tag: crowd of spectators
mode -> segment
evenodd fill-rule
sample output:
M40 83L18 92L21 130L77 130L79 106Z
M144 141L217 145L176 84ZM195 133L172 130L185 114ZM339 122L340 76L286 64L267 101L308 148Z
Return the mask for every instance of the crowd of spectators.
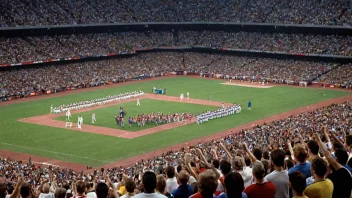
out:
M347 86L352 86L352 63L347 64L343 65L337 67L321 77L319 80L320 82L332 84L337 84Z
M199 46L223 48L229 48L243 50L253 50L273 52L280 52L298 54L322 54L348 56L352 56L352 37L348 36L324 35L294 34L272 33L238 32L210 31L147 31L145 32L126 32L87 34L56 35L21 37L14 37L8 38L4 37L0 37L1 46L0 47L0 64L11 64L25 62L44 61L44 60L68 58L106 55L112 53L134 52L138 48L148 47L171 46Z
M186 70L199 74L220 74L240 80L264 80L268 82L279 83L292 83L297 84L301 81L311 81L335 67L333 63L314 62L302 61L290 59L281 60L277 59L245 57L242 57L227 55L196 53L186 53L184 56Z
M113 58L102 60L80 62L64 64L54 64L45 66L41 65L33 67L13 67L6 69L0 71L0 88L2 100L12 96L19 96L24 97L29 95L34 92L41 92L45 93L49 91L53 93L71 88L98 86L110 83L115 83L140 77L144 78L157 76L176 71L185 71L200 75L214 75L218 74L227 75L239 80L265 80L269 82L280 83L292 83L297 84L301 81L310 81L315 79L323 73L328 71L334 67L333 63L312 62L287 59L283 60L256 58L214 54L186 52L156 52L151 53L143 53L132 56L120 58Z
M27 164L9 159L0 158L0 197L18 197L18 192L23 197L27 197L25 193L31 188L34 197L72 197L72 196L105 198L122 196L127 197L165 197L162 195L177 197L209 197L218 196L223 198L230 197L267 198L278 197L282 198L291 197L317 197L350 198L352 188L352 159L348 157L352 149L351 101L347 101L340 104L334 104L312 111L261 125L232 134L216 141L204 142L184 147L177 151L171 151L147 160L138 161L134 166L126 167L114 167L98 170L87 170L86 173L55 166L43 167L39 165L32 164L31 159ZM101 186L109 185L111 191L107 191L101 196ZM64 194L59 196L59 191Z
M80 0L78 1L62 0L56 1L34 0L3 0L0 9L0 27L31 26L56 25L81 24L106 23L156 22L201 22L205 21L214 22L234 22L267 23L302 24L331 25L339 25L350 26L352 21L351 4L350 0L323 0L311 1L299 0L295 1L285 0L261 0L257 1L237 0L204 0L190 1L182 0L178 1L168 0L142 0L102 1L94 0L84 1Z
M7 64L23 62L44 61L44 60L70 58L80 56L82 57L106 55L111 53L132 52L137 48L141 47L172 46L172 32L121 32L119 33L84 34L59 35L30 37L12 37L10 38L0 37L0 41L2 44L0 48L0 64Z
M11 96L27 96L32 92L45 92L49 90L53 93L71 88L86 87L103 85L112 82L114 83L123 81L140 76L147 77L157 76L182 66L180 56L174 53L161 53L151 54L147 53L136 56L113 59L109 59L96 61L89 61L65 64L44 66L42 65L34 67L11 68L8 70L0 71L1 91L2 97Z
M246 50L271 51L299 54L301 53L306 54L326 54L333 55L352 56L352 37L347 36L327 35L297 34L271 33L247 32L235 32L213 31L180 31L178 34L178 40L177 45L198 46L216 47L223 48L228 48Z

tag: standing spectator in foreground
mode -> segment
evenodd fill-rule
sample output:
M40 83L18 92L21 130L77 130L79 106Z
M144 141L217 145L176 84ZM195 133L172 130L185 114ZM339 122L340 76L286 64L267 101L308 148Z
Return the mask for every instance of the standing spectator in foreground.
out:
M163 175L159 175L155 178L157 179L156 188L156 193L159 194L163 195L169 198L171 198L172 197L170 193L166 192L166 180L164 176Z
M74 198L86 198L85 192L86 190L86 186L84 182L82 181L78 181L76 184L76 188L73 189L76 190L75 194L76 195L72 197Z
M218 185L218 180L216 175L214 171L208 169L201 173L198 178L198 184L199 192L189 197L192 198L213 198L213 197Z
M244 181L244 186L247 187L249 186L252 180L252 174L248 174L248 173L243 171L245 164L244 159L241 157L237 156L232 159L232 166L235 172L238 172L242 177Z
M96 187L96 190L95 190L97 198L106 198L108 197L109 189L108 185L104 183L98 183Z
M147 197L154 198L167 198L164 195L155 193L155 190L157 186L157 181L156 176L154 172L146 171L148 172L145 172L142 179L142 183L144 188L144 192L136 195L135 194L134 198L143 198Z
M348 157L349 157L347 152L346 149L342 148L339 148L335 149L335 157L338 163L348 170L349 170L350 173L352 173L352 169L351 167L347 165Z
M34 191L33 192L32 186L28 183L22 183L24 184L20 185L20 191L19 191L22 198L36 198L38 197ZM12 193L14 194L10 197L13 198L17 198L16 193ZM16 189L15 190L16 192Z
M167 176L166 185L166 191L171 194L171 193L179 187L179 184L178 186L175 170L176 169L172 166L168 166L166 169L166 178Z
M66 189L62 188L57 188L59 189L56 189L54 194L55 198L65 198L66 196Z
M305 190L306 180L305 175L300 172L297 171L290 174L289 175L289 185L292 190L293 194L293 198L309 198L303 194L304 190Z
M6 198L10 198L11 194L12 194L14 189L13 186L14 185L8 184L7 185L7 193Z
M247 156L244 157L245 162L245 166L246 165L244 169L244 171L247 175L251 175L252 174L251 161L249 157Z
M37 193L37 194L33 191L32 186L28 183L24 182L23 178L22 177L18 177L18 179L16 185L12 194L10 197L11 198L17 198L21 196L21 198L36 198L40 195Z
M289 180L288 173L284 168L285 153L282 149L277 149L271 152L271 161L274 168L274 171L265 177L265 180L272 182L275 185L276 189L275 198L289 198Z
M50 185L48 183L44 183L46 184L43 184L42 188L42 192L39 196L39 198L54 198L54 194L50 192Z
M256 159L257 160L261 161L263 156L263 153L261 149L259 148L254 148L253 150L253 154Z
M314 138L315 138L319 145L320 149L328 162L331 170L333 172L329 174L327 178L331 180L334 186L333 193L333 198L349 198L351 197L352 185L352 177L348 170L341 165L334 159L333 158L323 142L321 141L320 137L316 134L314 134Z
M292 173L293 172L298 171L302 173L308 178L311 176L311 169L310 171L311 165L312 164L306 161L308 155L306 149L301 145L296 145L293 149L294 157L297 163L295 166L290 169L289 168L288 174Z
M86 186L87 192L86 194L87 198L97 198L97 196L95 190L95 186L96 188L95 183L95 179L93 179L93 182L86 182Z
M322 159L318 157L317 157L313 159L311 164L312 174L314 177L314 183L310 185L305 189L304 193L307 197L322 198L328 198L332 197L334 186L332 182L328 179L325 179L325 174L327 173L328 169L326 162Z
M119 198L118 194L117 193L115 189L114 191L114 186L110 179L108 175L105 175L105 179L106 183L98 183L96 186L95 193L96 191L97 198L109 198L107 197L114 198Z
M246 188L244 191L247 194L248 198L258 198L256 197L265 198L274 198L276 191L275 185L271 182L269 182L265 181L264 177L265 172L263 164L259 161L256 161L253 163L252 172L254 180L255 183Z
M219 190L223 190L224 187L223 187L225 178L227 174L229 174L231 171L231 166L230 162L227 162L229 161L223 159L223 160L220 161L220 168L222 176L219 179L219 180L221 184L221 188L223 189L219 189Z
M307 144L308 148L308 152L309 158L308 157L307 161L310 162L316 157L320 155L318 155L319 151L319 147L318 143L314 140L309 140Z
M134 181L130 179L128 179L125 181L125 185L127 192L125 195L121 196L121 198L132 198L134 195L134 191L136 187L136 185Z
M180 171L177 178L178 178L178 181L179 187L171 193L175 198L186 198L190 197L193 193L193 189L188 183L189 177L190 177L188 172L184 170L183 170L181 171Z
M232 173L227 174L225 178L225 185L226 193L222 193L218 196L215 198L247 198L247 195L243 192L244 188L244 182L242 177L239 173L235 172L230 172Z
M5 198L7 195L7 188L5 183L0 183L0 198Z

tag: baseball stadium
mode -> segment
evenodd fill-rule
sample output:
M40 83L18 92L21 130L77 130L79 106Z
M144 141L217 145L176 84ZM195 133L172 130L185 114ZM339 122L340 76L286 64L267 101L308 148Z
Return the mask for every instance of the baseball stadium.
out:
M75 1L14 0L5 2L0 7L0 191L0 198L57 198L182 197L256 198L323 197L350 198L352 190L352 40L351 30L352 14L351 3L347 1L231 1L147 1L143 0Z

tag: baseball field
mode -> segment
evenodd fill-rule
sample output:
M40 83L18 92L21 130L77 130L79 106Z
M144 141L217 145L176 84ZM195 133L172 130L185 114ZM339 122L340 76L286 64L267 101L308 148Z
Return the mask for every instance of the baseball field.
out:
M223 136L225 132L239 126L246 126L250 123L267 118L267 121L273 120L274 116L278 114L277 119L287 116L286 112L297 110L296 113L305 109L310 110L318 106L349 95L351 93L338 90L333 90L314 88L304 88L289 86L276 86L264 88L259 88L248 86L232 86L228 84L224 84L225 80L211 80L203 78L179 77L166 77L129 83L91 89L81 89L77 92L71 91L66 94L53 94L48 97L33 97L29 99L20 99L22 102L8 103L0 103L0 149L3 154L7 152L10 156L18 153L41 157L40 159L50 159L52 163L61 161L76 164L97 167L112 164L136 156L157 150L174 146L200 140L204 137L213 138L212 134L217 134L216 138ZM239 103L242 107L241 113L210 121L202 124L190 123L174 123L157 126L148 123L144 128L134 127L118 127L113 117L118 114L119 107L124 107L128 117L144 113L158 112L169 113L182 112L201 113L207 110L213 110L220 106L222 102L227 103ZM51 105L56 106L122 93L142 90L146 93L140 100L142 106L136 106L135 99L76 111L72 111L72 119L73 123L77 121L77 116L82 115L85 121L80 131L76 127L65 128L65 114L49 115ZM167 95L155 95L151 94L153 86L167 89ZM190 92L190 100L179 101L179 94ZM95 112L97 121L94 125L90 121L92 112ZM252 110L246 110L248 100L252 101ZM137 159L133 158L129 162Z

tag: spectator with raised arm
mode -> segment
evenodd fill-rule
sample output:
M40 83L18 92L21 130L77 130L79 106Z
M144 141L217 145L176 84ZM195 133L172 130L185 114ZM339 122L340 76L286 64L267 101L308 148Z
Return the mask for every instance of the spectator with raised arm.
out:
M315 139L318 143L321 151L328 162L332 173L329 174L327 178L331 180L334 186L333 191L332 197L335 198L350 198L352 189L352 178L351 173L334 159L323 142L322 141L318 134L315 133L314 136ZM323 126L322 131L326 130L326 126Z
M304 174L306 177L307 178L311 176L311 172L310 167L311 169L311 163L307 161L308 154L304 146L300 145L296 145L293 149L294 156L297 164L288 171L288 175L289 174L293 172L298 171Z

